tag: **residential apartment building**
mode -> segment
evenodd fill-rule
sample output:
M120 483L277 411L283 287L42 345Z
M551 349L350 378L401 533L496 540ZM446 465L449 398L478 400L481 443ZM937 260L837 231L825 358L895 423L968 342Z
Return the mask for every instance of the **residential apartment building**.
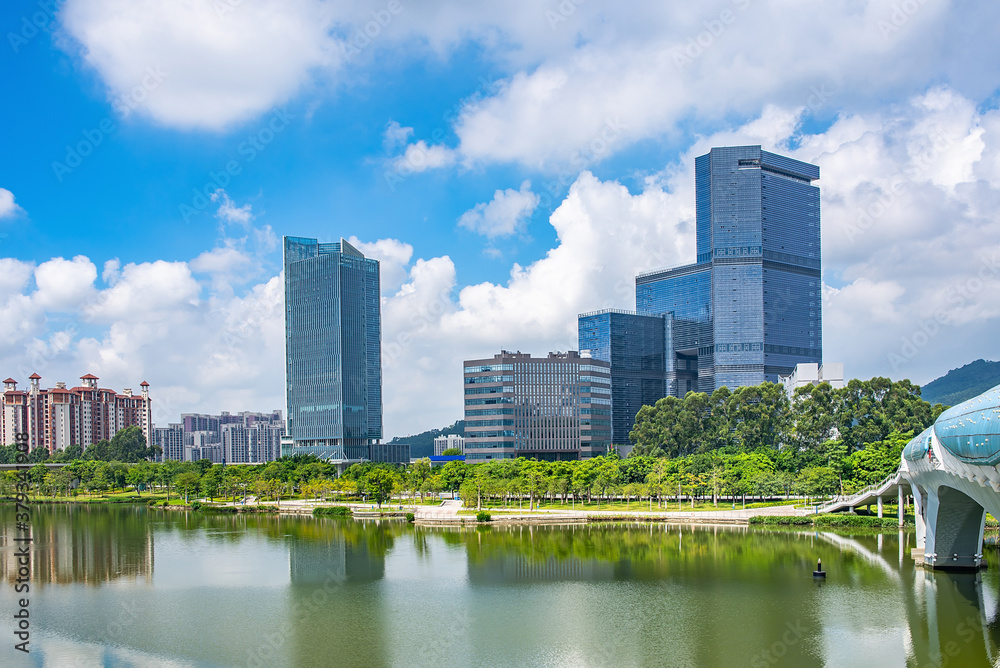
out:
M467 461L512 458L520 456L549 460L578 459L604 454L611 443L611 388L609 363L573 351L549 353L547 357L537 358L525 353L502 351L491 359L468 360L464 363L465 451Z
M17 390L17 380L9 378L4 381L3 409L1 430L5 444L14 443L14 433L28 432L30 449L43 447L52 452L63 449L69 445L79 445L84 448L101 440L110 440L119 430L132 426L140 427L148 443L151 439L152 415L148 382L142 381L140 394L134 394L129 387L120 392L97 385L99 378L91 374L83 375L79 386L67 388L65 382L57 382L54 388L42 389L40 376L35 373L30 376L28 391Z
M434 439L433 444L433 456L442 456L445 451L451 449L457 449L464 453L465 441L463 437L456 434L450 434L445 436L441 436Z
M280 409L266 413L244 411L233 414L225 411L218 415L187 413L181 415L181 421L164 428L154 428L154 443L163 448L163 460L196 461L200 459L209 459L215 463L250 464L262 463L275 460L281 456L281 439L285 432L285 422Z
M154 427L152 430L152 445L157 446L161 449L161 457L162 461L171 460L184 461L184 429L182 424L178 423L174 423L164 427Z

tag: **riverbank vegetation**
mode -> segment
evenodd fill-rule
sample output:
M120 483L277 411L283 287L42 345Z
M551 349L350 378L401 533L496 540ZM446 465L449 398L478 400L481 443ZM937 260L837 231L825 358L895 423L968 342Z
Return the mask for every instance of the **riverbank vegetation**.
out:
M799 388L790 402L780 386L769 383L730 391L725 387L709 395L691 392L682 400L670 396L640 410L631 437L636 445L626 460L614 454L577 461L541 461L522 458L471 463L454 460L436 469L426 457L406 467L372 463L354 464L339 477L335 467L311 456L295 455L262 465L220 465L209 462L145 461L158 453L147 446L138 428L124 429L111 440L77 452L70 447L51 458L32 452L34 466L27 473L35 497L59 500L110 500L127 491L145 502L152 495L174 504L196 500L277 504L292 499L339 503L440 503L440 493L459 494L468 508L612 510L616 511L732 508L763 504L808 502L831 495L848 493L882 479L897 468L902 447L917 433L931 424L944 408L921 400L918 386L876 377L869 381L852 380L844 389L833 389L827 383ZM0 475L0 495L12 495L15 473ZM13 462L14 451L11 446L0 448L0 463ZM63 467L46 467L44 463L64 463Z

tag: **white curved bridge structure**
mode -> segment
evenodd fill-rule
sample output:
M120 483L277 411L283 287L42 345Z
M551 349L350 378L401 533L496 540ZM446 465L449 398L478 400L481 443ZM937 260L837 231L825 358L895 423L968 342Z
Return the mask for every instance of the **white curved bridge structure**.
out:
M982 550L985 512L1000 517L1000 385L985 393L945 411L933 424L904 448L899 469L886 479L853 495L830 503L819 509L824 512L833 512L876 503L882 517L882 498L896 496L902 513L904 493L914 497L918 548L924 548L924 564L937 569L960 570L978 569L984 564Z

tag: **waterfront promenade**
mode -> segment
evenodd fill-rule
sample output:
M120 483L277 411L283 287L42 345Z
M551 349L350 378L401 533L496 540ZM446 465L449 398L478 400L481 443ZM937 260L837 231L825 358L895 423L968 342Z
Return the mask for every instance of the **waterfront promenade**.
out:
M780 516L803 516L813 514L813 509L789 505L758 508L734 509L721 505L718 510L674 511L666 510L610 510L536 509L531 511L506 508L484 508L491 516L492 521L516 521L546 523L568 522L573 523L607 519L633 519L637 521L654 521L661 522L746 524L751 517L775 515ZM460 500L445 500L439 505L410 506L396 503L383 505L382 511L387 512L413 511L417 522L431 524L458 524L475 521L475 515L459 513L465 509ZM313 501L290 500L280 503L280 512L309 515L315 507L329 504ZM372 504L352 504L351 509L357 512L379 512Z

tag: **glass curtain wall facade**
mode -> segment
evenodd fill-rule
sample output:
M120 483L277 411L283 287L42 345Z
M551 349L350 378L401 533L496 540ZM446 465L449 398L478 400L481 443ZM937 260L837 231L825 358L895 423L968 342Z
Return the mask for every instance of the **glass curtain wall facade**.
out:
M819 167L762 150L760 146L719 147L696 159L696 264L639 275L636 279L637 312L645 314L672 316L669 346L676 369L668 372L667 393L682 397L688 390L710 392L719 387L754 385L789 375L797 363L822 363L820 192L811 182L819 178Z
M347 242L320 243L315 239L284 237L286 356L286 390L288 406L288 429L295 447L315 447L343 449L343 459L371 459L370 445L382 439L381 339L378 261L367 258Z
M491 359L469 360L464 363L465 451L467 461L529 457L545 460L577 459L606 453L611 441L611 400L609 363L582 356L578 352L551 353L545 358L534 358L524 353L503 351Z
M669 362L666 353L666 336L670 320L669 316L649 316L621 310L606 310L597 312L581 314L578 319L579 347L582 352L589 352L592 358L610 363L611 406L610 411L611 441L617 445L628 445L636 414L643 405L652 405L666 394L666 382ZM606 409L594 417L594 424L602 427L609 424Z

